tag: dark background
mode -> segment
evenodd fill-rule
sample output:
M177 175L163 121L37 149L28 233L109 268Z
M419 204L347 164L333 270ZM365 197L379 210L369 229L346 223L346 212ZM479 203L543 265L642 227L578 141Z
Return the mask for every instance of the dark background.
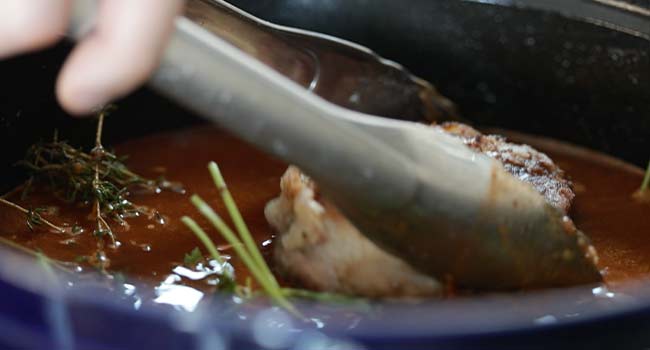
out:
M505 127L558 138L616 155L643 167L650 156L650 44L649 40L580 20L572 20L554 13L483 4L470 1L439 1L417 0L402 1L376 0L371 2L362 0L232 0L231 2L274 22L327 33L361 43L404 65L416 74L432 82L458 105L464 117L479 125ZM625 23L631 19L643 21L650 33L650 19L646 16L618 17L622 11L611 10L611 19ZM567 6L584 3L589 1L566 1ZM650 1L637 1L649 6Z

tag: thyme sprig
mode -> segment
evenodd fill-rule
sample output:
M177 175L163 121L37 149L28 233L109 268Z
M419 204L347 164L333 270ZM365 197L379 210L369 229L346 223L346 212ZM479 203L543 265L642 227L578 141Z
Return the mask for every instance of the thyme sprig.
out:
M30 177L23 187L23 197L27 196L34 183L46 184L56 197L68 203L79 203L91 205L95 224L94 235L100 238L107 237L115 244L115 236L108 220L112 220L123 226L127 225L126 219L146 214L150 219L158 215L155 210L135 204L127 198L132 191L155 193L164 189L181 190L181 185L163 180L151 180L137 174L128 169L124 162L126 158L117 156L103 147L102 136L105 118L113 108L107 107L98 112L94 147L89 153L72 146L63 140L59 140L57 132L51 142L41 142L29 147L24 160L18 163L28 170Z
M48 226L58 233L63 233L67 231L63 228L54 224L42 217L41 213L42 213L46 210L42 208L27 209L4 198L0 197L0 203L4 204L17 210L24 213L26 216L26 222L29 229L33 230L35 226L39 226L44 225Z

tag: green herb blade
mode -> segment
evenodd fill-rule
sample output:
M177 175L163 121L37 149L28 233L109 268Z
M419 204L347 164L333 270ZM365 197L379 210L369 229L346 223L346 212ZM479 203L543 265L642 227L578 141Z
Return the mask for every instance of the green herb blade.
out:
M650 162L649 160L648 164L644 177L642 184L639 191L642 192L648 191L650 186Z
M237 237L234 233L225 223L221 218L206 202L197 195L193 195L191 201L197 209L219 232L233 248L240 258L248 268L253 276L271 298L278 306L282 307L297 317L303 317L298 311L285 297L276 282L275 284L270 281L275 280L273 276L268 274L256 264L242 242Z
M203 244L213 258L221 265L223 265L225 261L218 251L217 247L215 245L204 230L192 219L189 217L185 216L180 219L199 239ZM200 250L197 246L192 253L192 258L196 257L197 251L200 258L201 256ZM195 259L195 262L199 260L200 259ZM187 254L186 259L187 261Z
M254 240L238 208L234 199L229 191L224 178L216 162L210 162L208 168L215 184L221 195L223 201L239 235L256 265L268 276L270 281L274 286L279 287L279 285L269 268Z

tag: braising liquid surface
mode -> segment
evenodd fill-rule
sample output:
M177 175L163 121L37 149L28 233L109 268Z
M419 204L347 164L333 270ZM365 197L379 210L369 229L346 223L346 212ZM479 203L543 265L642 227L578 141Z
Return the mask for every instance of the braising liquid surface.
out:
M192 217L203 227L226 256L234 253L220 236L198 212L190 202L190 195L197 193L204 199L229 223L228 215L207 169L207 163L213 160L218 163L241 212L260 246L267 246L272 234L263 214L264 204L278 194L280 177L286 166L228 135L212 127L199 127L171 133L160 134L127 142L116 147L116 155L128 155L127 165L135 172L150 178L157 178L163 174L167 180L182 182L185 194L164 191L158 194L133 194L128 198L134 203L157 209L164 220L164 225L155 219L142 218L128 219L128 228L109 221L119 243L119 248L106 248L105 252L110 262L109 270L123 273L128 278L150 283L156 283L165 279L176 266L183 264L184 255L197 246L206 254L201 243L179 219L185 215ZM74 261L80 257L94 255L97 249L97 238L92 235L95 225L90 206L69 206L41 191L35 191L24 201L19 201L19 194L11 198L28 209L55 204L58 208L58 216L49 218L55 223L79 224L85 231L78 236L67 236L50 232L39 226L33 233L26 227L25 215L9 208L0 207L1 235L35 250L40 250L50 258L65 261ZM233 256L230 261L234 266L239 282L244 283L247 274L239 259ZM205 285L198 285L204 289L212 289Z
M158 209L165 223L145 218L130 219L128 228L111 223L120 247L106 249L111 271L120 272L132 279L155 285L166 279L174 268L182 264L184 255L201 244L179 220L184 214L195 218L219 246L225 256L234 253L192 206L188 198L195 192L208 201L224 219L228 217L225 209L207 171L207 163L213 160L219 163L231 191L252 233L269 260L269 249L273 234L263 215L264 205L279 193L279 179L287 166L217 129L203 126L133 140L118 146L115 153L129 156L127 163L132 170L145 176L155 178L163 175L169 180L182 182L187 193L164 192L157 194L134 194L129 198L135 203ZM606 272L605 279L610 284L650 274L650 233L648 229L650 205L637 203L630 196L640 185L643 173L639 169L597 154L552 141L519 135L512 138L516 141L528 143L549 155L572 178L577 195L571 213L577 226L591 237L600 257L600 267ZM54 223L79 224L85 231L78 236L67 236L50 232L40 227L32 232L25 226L25 215L4 206L0 206L0 235L35 250L39 250L53 259L71 261L94 254L97 248L97 238L92 235L94 223L89 206L69 206L41 191L33 193L23 202L16 195L9 199L31 208L54 205L58 208L58 216L50 217ZM238 259L232 256L230 261L235 268L238 281L243 283L248 274ZM214 286L194 281L188 284L205 291L214 290Z
M570 213L577 227L589 236L597 250L599 258L599 266L604 275L605 282L612 286L629 279L633 279L650 276L650 203L642 203L632 198L632 194L639 189L643 178L643 171L639 168L606 155L558 141L496 129L494 132L503 134L513 141L528 144L549 155L566 173L573 182L573 187L576 194Z

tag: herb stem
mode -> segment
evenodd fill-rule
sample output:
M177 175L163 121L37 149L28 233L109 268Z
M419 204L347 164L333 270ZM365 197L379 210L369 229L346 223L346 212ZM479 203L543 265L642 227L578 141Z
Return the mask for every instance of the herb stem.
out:
M38 257L40 256L44 257L48 260L50 264L55 266L62 270L68 272L72 272L63 262L46 257L43 253L37 252L13 241L3 237L0 237L0 243L18 251L34 257Z
M38 262L41 266L45 272L47 277L52 285L59 286L59 280L54 270L53 271L51 260L43 253L37 250L36 255Z
M29 216L32 215L36 216L36 218L43 222L46 225L60 233L64 233L65 231L64 229L56 225L45 219L39 214L33 211L26 209L19 205L0 197L0 203L4 204L17 210Z
M247 249L251 254L254 262L263 271L266 276L271 276L270 281L275 287L280 287L279 286L260 252L244 220L243 219L234 199L229 191L224 178L218 166L215 162L210 162L208 166L209 171L226 207L229 214L243 242Z
M648 191L648 190L650 186L650 162L649 160L648 164L642 184L639 191L642 192Z
M217 229L233 248L253 274L261 285L266 288L272 289L273 285L269 282L269 278L263 274L243 244L231 229L227 225L219 215L203 200L198 195L194 195L191 199L192 202L202 215Z
M100 165L103 159L104 154L102 142L102 135L105 115L106 113L106 108L103 108L98 114L98 120L96 132L95 148L91 151L95 162L94 171L94 177L92 185L95 192L97 194L101 192L100 183ZM98 195L96 195L94 200L97 228L99 234L107 233L109 236L114 247L116 244L116 240L111 228L102 215L100 199Z
M223 258L215 245L204 230L192 219L186 216L181 218L181 220L199 239L204 245L213 258L222 266L225 262Z
M20 251L29 255L37 256L38 252L35 251L25 247L11 240L4 238L5 237L0 237L0 243L1 243L14 249Z
M260 268L250 255L245 246L237 237L234 233L225 223L217 213L204 201L197 195L191 197L192 202L202 215L217 229L233 248L261 286L278 305L284 308L293 314L300 317L300 313L295 308L286 298L278 286L272 274L267 274L264 269Z
M98 123L96 133L95 147L99 149L103 148L102 147L102 136L103 130L104 120L106 113L106 108L105 108L98 113Z
M28 210L18 205L3 198L0 198L0 203L4 203L4 204L20 211L26 214L30 213L29 212Z
M114 247L116 244L116 240L114 235L109 225L106 221L102 216L100 203L98 199L95 199L95 213L96 217L97 233L100 237L103 233L107 233L110 237Z

